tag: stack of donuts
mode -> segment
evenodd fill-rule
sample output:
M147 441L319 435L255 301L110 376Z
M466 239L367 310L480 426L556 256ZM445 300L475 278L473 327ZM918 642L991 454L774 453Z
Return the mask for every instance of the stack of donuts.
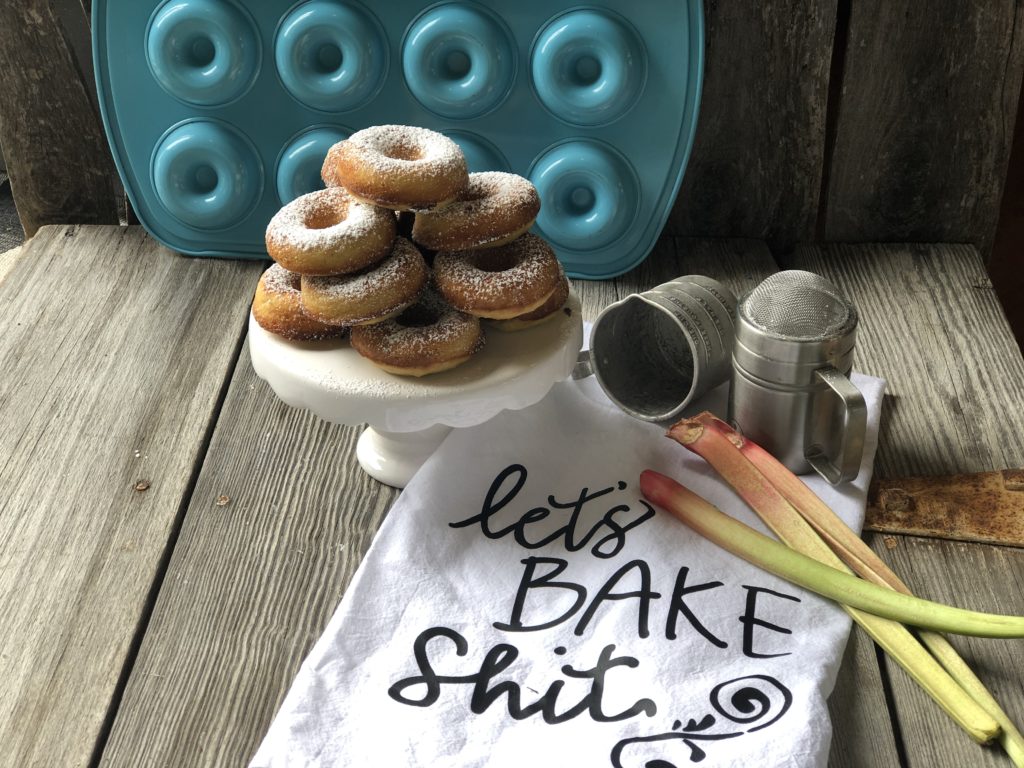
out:
M321 172L327 188L299 197L276 213L266 231L266 247L275 262L260 279L253 305L253 318L266 330L292 340L339 338L349 333L352 347L381 369L400 375L420 376L445 370L464 362L485 345L483 323L503 331L521 330L551 318L566 304L570 286L554 253L544 240L528 232L541 208L534 185L522 177L502 172L469 173L460 148L444 135L418 127L386 125L363 129L330 149Z

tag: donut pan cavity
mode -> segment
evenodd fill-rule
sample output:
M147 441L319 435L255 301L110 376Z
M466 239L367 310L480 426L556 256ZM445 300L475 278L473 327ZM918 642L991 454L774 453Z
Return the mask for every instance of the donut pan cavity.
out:
M534 231L551 242L571 276L602 279L626 272L647 256L671 209L693 142L703 67L703 22L701 1L609 2L575 5L528 0L512 2L357 2L350 0L306 0L296 3L247 0L93 0L93 33L101 111L116 162L133 207L149 232L167 246L190 255L265 258L264 230L272 215L288 200L321 186L318 169L329 146L363 127L387 123L418 125L445 132L464 149L471 171L508 170L531 178L544 203Z

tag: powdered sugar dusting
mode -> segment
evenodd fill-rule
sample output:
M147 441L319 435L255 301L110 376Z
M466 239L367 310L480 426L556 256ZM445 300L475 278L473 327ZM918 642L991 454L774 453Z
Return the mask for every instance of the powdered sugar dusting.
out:
M399 125L380 125L357 131L347 140L356 146L369 151L364 154L362 159L383 174L396 166L406 168L417 165L435 167L439 173L452 173L465 172L466 165L462 151L455 142L442 134L422 127Z
M434 268L435 279L441 292L459 306L453 295L471 294L479 306L495 307L514 306L531 297L537 290L538 284L544 288L541 292L544 297L556 286L561 274L557 259L550 247L543 239L529 233L508 244L491 249L441 252L435 257Z
M457 144L443 134L419 127L395 125L383 125L363 129L337 145L328 155L334 166L325 174L347 188L352 195L390 208L417 210L428 209L449 203L465 188L468 176L465 158Z
M284 206L269 222L266 239L268 251L273 258L276 251L287 249L294 251L317 252L350 248L381 232L394 227L394 215L389 210L366 204L355 199L342 187L332 187L301 196Z
M423 367L477 352L483 347L484 338L478 319L454 309L433 291L427 290L414 305L405 310L399 317L377 324L354 329L352 342L357 351L375 361L399 367Z
M413 232L414 238L428 247L445 250L480 247L526 229L533 223L541 208L541 202L535 187L530 181L516 174L493 171L470 174L468 186L456 201L438 210L418 212Z
M535 201L539 206L539 198L535 187L530 181L516 174L497 171L490 171L470 174L469 178L470 182L465 196L468 200L473 196L478 195L485 199L480 201L480 205L494 205L493 200L505 205L517 206L532 205Z
M364 271L350 275L330 277L306 277L306 284L310 289L334 302L341 301L350 301L392 290L396 285L425 271L425 265L421 267L417 262L423 262L423 257L408 240L397 238L391 254L378 265Z
M324 322L342 325L352 325L380 320L396 313L413 302L426 284L429 277L429 270L423 257L410 241L398 237L390 255L379 264L362 272L342 276L324 277L302 276L302 306L306 312Z
M287 270L283 267L276 263L267 269L262 278L264 287L268 293L282 295L294 294L298 295L300 291L300 276L296 273Z

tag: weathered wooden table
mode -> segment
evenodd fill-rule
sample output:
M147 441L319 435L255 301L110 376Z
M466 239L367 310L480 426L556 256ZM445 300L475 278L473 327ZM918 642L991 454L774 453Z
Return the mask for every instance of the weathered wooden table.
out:
M249 302L263 264L182 258L157 245L137 227L46 227L15 257L0 258L0 680L0 764L15 766L116 765L219 766L244 764L256 747L305 655L332 612L396 494L359 471L352 451L359 429L334 426L283 405L252 370L244 336ZM876 472L881 479L1024 467L1024 366L975 249L963 246L841 246L800 248L780 266L759 241L699 241L664 238L643 266L616 281L575 284L589 316L616 297L687 272L709 274L741 291L781 266L817 270L837 282L858 304L862 315L857 368L889 379ZM835 766L1007 766L1000 751L977 747L855 628L831 703L835 731L831 763ZM874 535L874 548L921 594L984 610L1024 614L1024 549L938 539ZM956 640L957 645L1019 724L1024 722L1024 641Z

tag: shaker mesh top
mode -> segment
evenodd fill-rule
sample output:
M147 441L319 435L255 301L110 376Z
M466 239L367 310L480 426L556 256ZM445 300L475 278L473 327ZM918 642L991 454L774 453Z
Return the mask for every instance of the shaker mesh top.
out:
M831 282L814 273L798 270L788 270L779 272L767 278L744 298L739 307L741 316L755 326L774 336L791 340L818 340L845 335L858 322L856 309Z

